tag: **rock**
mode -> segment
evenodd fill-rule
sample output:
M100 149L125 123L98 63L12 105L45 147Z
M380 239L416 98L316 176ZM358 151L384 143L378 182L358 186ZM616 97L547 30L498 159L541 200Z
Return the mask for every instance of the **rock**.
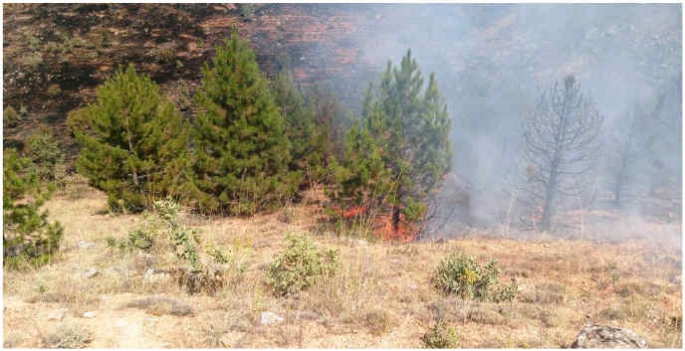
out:
M149 268L146 272L144 278L142 279L146 282L150 283L161 282L169 280L171 276L171 272L170 271L151 268Z
M65 316L67 310L65 309L55 309L57 310L52 310L47 312L47 320L50 321L62 321Z
M96 313L93 311L87 311L89 312L85 312L82 316L85 318L92 318L96 316Z
M262 325L266 325L282 323L284 320L283 318L271 312L266 311L268 312L263 312L260 316L260 322Z
M90 248L94 246L94 244L86 241L84 240L82 240L78 242L78 246L81 250L85 250Z
M98 270L94 268L91 268L83 275L87 278L91 278L99 274L99 272Z
M634 332L628 329L610 327L606 326L592 325L586 325L584 329L579 333L576 339L571 346L571 348L648 348L647 343L645 339L639 336Z

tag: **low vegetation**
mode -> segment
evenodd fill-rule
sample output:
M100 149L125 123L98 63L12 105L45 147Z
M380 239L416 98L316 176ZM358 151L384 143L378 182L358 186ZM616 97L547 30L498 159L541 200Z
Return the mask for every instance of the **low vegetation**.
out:
M276 295L285 295L299 292L308 288L325 278L330 277L335 274L339 267L339 259L338 252L334 250L329 250L321 251L305 235L289 234L285 238L285 249L277 255L271 263L267 274L266 283L273 291Z
M501 271L497 264L497 261L491 261L483 267L472 257L460 252L456 252L451 254L440 263L433 278L436 288L445 293L452 294L469 299L476 299L484 301L512 301L516 296L518 288L514 281L510 286L501 286L498 281L499 276Z
M448 349L458 348L458 338L456 330L452 327L443 322L438 322L421 338L422 346L425 348Z

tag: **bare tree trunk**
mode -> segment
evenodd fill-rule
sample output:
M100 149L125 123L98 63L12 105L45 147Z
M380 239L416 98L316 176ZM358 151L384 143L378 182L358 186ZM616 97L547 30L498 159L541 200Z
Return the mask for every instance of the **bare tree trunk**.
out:
M399 231L401 209L399 201L400 199L401 190L401 186L399 185L398 184L397 195L395 201L392 206L392 230L394 235L396 235Z
M551 221L553 206L553 202L555 197L556 189L556 178L557 174L556 166L551 170L549 180L545 188L545 199L542 217L541 224L541 229L544 231L548 231L551 226Z

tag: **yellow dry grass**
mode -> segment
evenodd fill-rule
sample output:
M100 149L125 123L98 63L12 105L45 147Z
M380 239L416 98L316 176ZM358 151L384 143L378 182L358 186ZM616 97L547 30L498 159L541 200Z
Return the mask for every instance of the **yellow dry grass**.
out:
M232 252L246 271L231 275L229 284L214 296L188 294L171 281L147 283L142 279L148 267L167 269L180 265L172 253L157 252L151 263L134 253L124 253L106 245L106 236L121 240L145 221L141 215L113 216L104 211L105 196L90 189L68 190L47 204L51 219L58 219L65 227L62 249L51 264L30 272L4 271L4 347L40 347L63 326L84 328L93 335L88 347L227 347L390 348L421 347L421 337L435 322L437 312L457 330L459 347L521 347L556 348L568 346L586 322L626 327L645 337L652 347L682 347L681 252L644 241L599 244L587 241L486 239L477 237L436 243L378 244L328 233L314 234L316 208L308 205L289 206L288 223L284 223L279 212L246 219L205 219L184 214L182 221L200 231L203 250L213 247ZM283 245L283 235L288 232L308 233L318 246L339 249L342 267L334 278L292 297L274 297L263 284L268 264ZM503 271L501 281L518 280L520 297L512 303L482 303L444 296L432 287L431 276L441 259L459 249L484 262L496 258ZM192 307L193 314L183 316L137 308L127 308L127 303L153 296ZM259 314L268 310L286 319L282 324L260 325ZM47 313L62 308L68 309L62 321L48 320ZM83 277L83 272L94 267L100 273L92 278ZM85 249L78 247L81 240L95 245ZM95 312L96 318L82 317L88 311Z

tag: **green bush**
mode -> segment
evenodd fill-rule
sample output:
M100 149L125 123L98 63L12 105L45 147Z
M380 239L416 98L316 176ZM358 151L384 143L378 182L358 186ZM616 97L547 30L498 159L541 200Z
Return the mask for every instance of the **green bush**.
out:
M433 279L436 288L445 293L451 294L455 294L461 297L471 299L499 301L512 300L516 296L517 290L515 283L508 287L501 287L496 291L492 290L498 283L498 277L500 273L500 269L497 265L497 261L493 260L483 267L472 257L459 252L450 255L440 263Z
M447 348L457 348L458 337L455 329L440 321L435 324L428 332L424 334L421 340L423 348L438 348L442 349Z
M11 268L23 268L42 265L49 262L53 253L57 251L63 230L59 222L48 223L46 210L41 212L40 208L51 194L42 189L35 172L28 172L30 161L25 158L21 158L15 150L9 149L3 154L3 245L4 267Z
M339 253L335 250L319 251L313 242L304 235L296 235L288 234L285 239L286 245L285 250L279 253L270 266L266 279L266 284L271 287L276 295L286 295L304 290L315 284L320 279L334 275L339 266Z
M12 106L8 105L3 111L3 122L5 127L12 127L16 126L19 120L19 115L15 109Z
M143 230L135 230L129 233L128 244L129 247L134 248L148 252L150 251L153 246L155 242L153 235L147 231Z

